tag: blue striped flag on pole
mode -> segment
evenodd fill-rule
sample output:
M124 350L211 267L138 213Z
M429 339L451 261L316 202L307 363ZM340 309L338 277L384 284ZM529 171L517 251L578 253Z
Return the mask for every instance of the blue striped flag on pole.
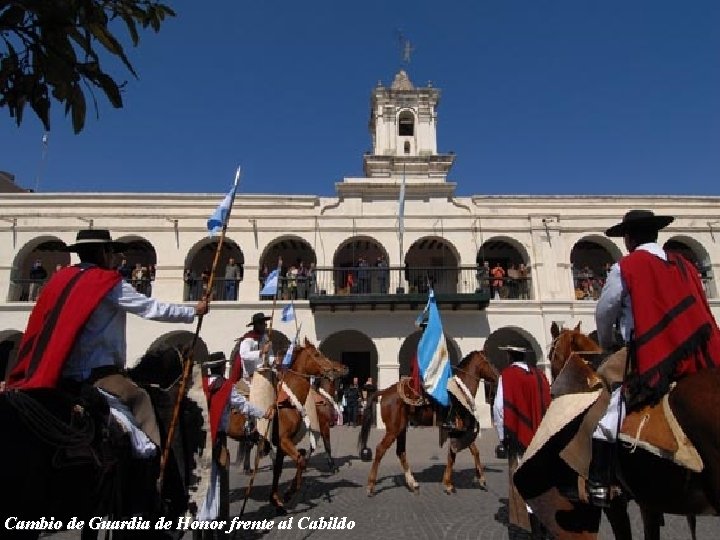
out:
M427 306L428 318L427 326L420 340L418 347L418 363L425 390L437 401L444 406L450 404L447 389L447 383L451 375L451 366L443 329L433 290L431 288Z

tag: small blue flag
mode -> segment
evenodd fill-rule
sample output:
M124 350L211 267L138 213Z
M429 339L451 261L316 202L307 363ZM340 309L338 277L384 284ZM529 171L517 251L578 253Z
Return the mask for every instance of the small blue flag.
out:
M240 176L240 167L237 168L234 185L207 221L207 226L210 236L221 232L230 212L231 207L234 199Z
M443 406L447 406L449 402L447 383L451 375L451 366L443 329L433 290L431 288L427 306L428 316L427 326L420 340L418 347L418 363L425 390Z
M282 322L289 322L295 320L295 310L293 304L289 304L283 308L281 318Z
M275 269L266 277L265 283L260 293L261 296L274 296L277 294L279 275L279 269Z
M292 363L292 358L294 350L299 338L300 331L302 324L298 328L294 339L291 343L284 357L282 362L282 366L289 367Z

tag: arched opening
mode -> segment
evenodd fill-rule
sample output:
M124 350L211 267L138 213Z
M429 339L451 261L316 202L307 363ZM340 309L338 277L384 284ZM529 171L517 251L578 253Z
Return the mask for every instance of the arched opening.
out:
M694 239L685 237L674 237L665 242L663 247L666 251L679 253L687 259L696 267L707 297L714 298L718 295L713 278L712 265L708 254L704 247Z
M413 358L417 353L417 349L422 333L418 330L407 337L404 341L400 349L399 356L399 376L410 376L411 372L411 362ZM450 360L452 366L456 366L462 358L460 349L454 339L446 335L446 345Z
M10 370L15 366L19 344L24 333L16 330L5 330L0 332L0 380L5 380Z
M23 301L35 301L47 280L59 269L70 264L70 253L66 251L66 244L58 238L53 236L42 236L32 240L20 249L13 262L11 273L11 282L8 297L8 302Z
M523 247L514 240L503 238L493 238L484 242L478 251L476 259L478 290L488 292L493 299L519 299L526 300L531 299L532 295L530 262L527 253Z
M217 250L218 241L213 239L204 239L196 244L190 251L185 259L184 279L185 285L184 300L194 301L200 299L207 291L212 264ZM212 292L215 299L232 301L237 299L238 283L244 278L244 255L238 244L226 237L222 246L217 268Z
M383 245L373 238L365 236L355 236L344 241L334 254L332 284L335 294L387 294L391 289L393 278L388 267L388 254ZM321 275L319 281L321 290L326 290L323 286L326 282ZM328 288L331 284L327 282Z
M147 296L152 296L152 284L155 278L157 259L155 248L150 242L143 238L135 236L123 237L117 240L125 244L124 250L115 257L118 262L117 270L122 276L124 281L131 283L134 288L139 292Z
M315 293L317 288L317 272L316 268L317 260L316 254L308 242L301 238L294 236L285 236L274 240L267 246L260 260L259 285L259 290L261 290L269 273L276 269L279 259L282 258L281 276L279 283L278 297L284 299L307 299L309 295Z
M370 338L361 332L354 330L344 330L335 333L326 338L320 345L319 349L327 357L335 361L341 362L347 366L349 370L348 375L336 384L338 396L342 396L345 390L356 379L361 389L371 377L374 384L377 385L377 375L378 353L374 343ZM358 406L356 424L361 421L362 408ZM347 408L345 413L350 413ZM345 419L352 422L351 418Z
M194 333L186 330L176 330L167 333L157 338L147 349L149 351L170 347L175 347L182 351L190 347L193 341ZM209 354L207 345L202 338L198 337L195 347L193 358L194 362L201 364L207 360Z
M456 249L451 243L440 237L423 237L413 243L405 255L404 277L410 293L427 293L430 286L437 293L453 293L462 292L458 290L460 273L459 262L460 258Z
M411 111L405 110L400 113L398 117L398 135L402 137L408 136L410 137L414 136L414 131L415 117Z
M499 350L499 347L510 346L522 347L528 350L526 357L530 361L534 360L539 364L542 360L542 350L536 339L530 334L524 330L516 327L503 327L491 333L487 338L483 347L483 351L495 367L500 371L508 365L507 352Z
M572 248L570 258L575 299L580 300L597 300L601 291L608 273L613 263L620 259L621 254L616 245L606 239L598 237L590 237L579 240Z

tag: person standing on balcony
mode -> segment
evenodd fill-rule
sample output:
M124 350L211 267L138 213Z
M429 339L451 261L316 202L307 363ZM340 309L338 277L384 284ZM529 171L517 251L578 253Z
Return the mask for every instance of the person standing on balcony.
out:
M387 262L382 255L379 255L376 262L378 286L380 294L388 294L388 280L389 268Z
M242 279L242 271L240 267L232 257L228 259L228 263L225 269L225 291L224 300L228 300L233 301L237 300L237 294L238 284Z
M308 295L314 295L318 293L317 282L317 275L316 264L312 261L307 271L307 279Z
M48 276L47 272L44 267L41 260L37 259L31 268L29 275L30 279L29 298L30 301L36 301L42 287Z
M506 273L498 261L492 269L491 272L492 277L494 278L492 282L492 296L496 299L500 299L501 295L501 291L503 288L504 282L502 278L506 277Z

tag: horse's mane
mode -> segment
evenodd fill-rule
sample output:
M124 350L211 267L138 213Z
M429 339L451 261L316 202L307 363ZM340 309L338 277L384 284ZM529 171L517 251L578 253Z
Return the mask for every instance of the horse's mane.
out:
M458 368L462 369L466 369L469 363L471 358L474 354L478 352L479 351L472 351L466 355L455 367Z

